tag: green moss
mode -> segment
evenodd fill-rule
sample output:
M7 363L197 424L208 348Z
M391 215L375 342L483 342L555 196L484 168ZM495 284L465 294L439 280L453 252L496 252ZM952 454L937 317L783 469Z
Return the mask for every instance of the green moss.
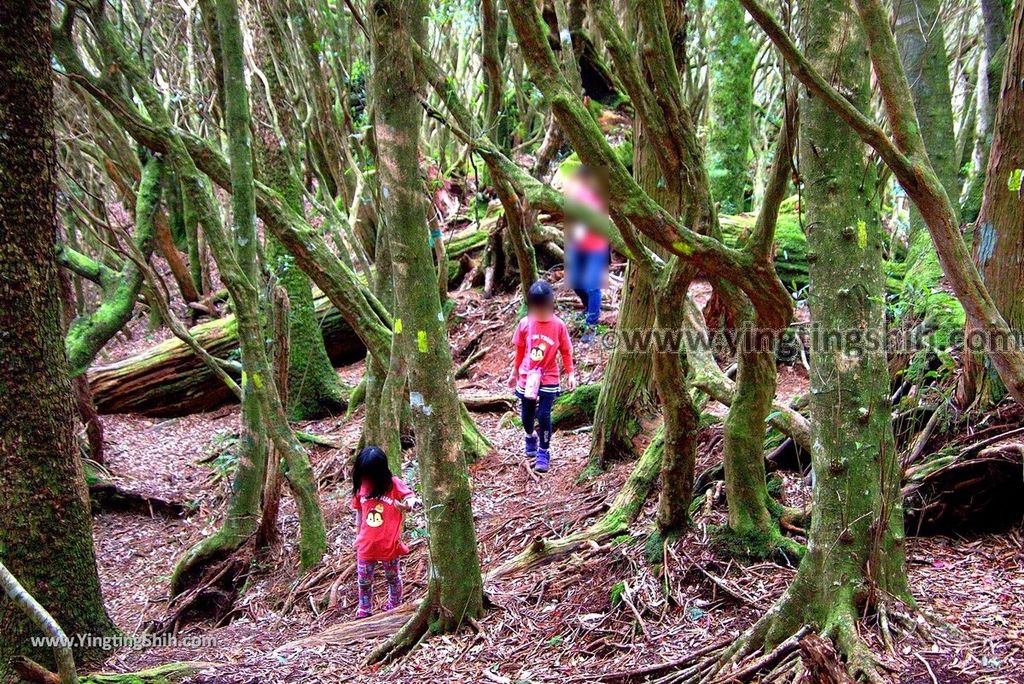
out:
M899 297L890 312L895 320L909 329L921 326L930 338L928 347L917 352L911 360L908 369L908 374L919 381L923 373L928 372L928 359L932 353L946 353L965 328L966 317L962 306L955 296L941 288L943 272L927 231L920 231L911 242L903 269L905 273Z
M788 200L781 206L776 228L775 245L775 269L781 281L793 292L798 292L809 284L808 269L808 254L806 238L792 201ZM753 228L756 218L753 214L720 215L720 221L724 242L731 247L742 246Z
M665 545L671 543L680 537L680 531L672 531L665 533L654 525L644 544L644 551L645 557L650 565L659 565L663 562Z
M148 669L130 673L97 673L89 675L81 679L82 684L172 684L213 665L212 663L174 662Z
M584 424L593 418L601 388L601 383L580 385L576 390L565 393L555 400L552 411L552 427L557 428L567 428Z
M627 138L611 144L612 151L616 159L628 170L632 170L634 154L634 149L632 141ZM576 152L572 152L559 164L556 175L556 179L565 179L571 176L582 164Z
M750 124L753 99L752 84L753 65L756 51L745 25L745 13L737 0L714 0L711 9L712 47L709 57L711 88L709 104L710 118L708 133L708 173L713 197L720 202L724 213L732 213L744 210L744 196L747 183L751 130Z
M717 553L725 557L738 559L747 562L754 562L775 559L797 561L805 554L805 547L782 535L776 530L769 532L753 531L741 534L736 533L726 525L711 527L712 544Z

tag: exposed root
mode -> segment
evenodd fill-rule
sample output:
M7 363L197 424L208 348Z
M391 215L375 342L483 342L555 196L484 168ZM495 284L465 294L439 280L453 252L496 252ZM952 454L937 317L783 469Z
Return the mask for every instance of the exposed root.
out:
M320 633L289 642L277 648L273 654L328 646L337 647L364 641L389 638L405 625L419 604L409 603L390 611L379 613L367 618L353 620L332 625Z
M837 598L831 601L831 609L821 623L815 624L813 610L802 595L792 592L793 588L741 636L729 645L707 655L699 661L687 661L687 666L676 670L657 680L665 684L720 684L739 682L786 680L803 669L802 681L816 682L823 681L847 684L860 680L878 684L885 682L882 672L888 668L885 663L872 652L858 631L859 618L853 601ZM891 644L893 623L916 625L924 621L915 619L902 608L903 604L895 599L876 605L880 629L884 620L890 633L882 639Z
M640 458L606 513L587 528L558 539L537 538L530 546L514 558L487 573L485 580L492 581L508 575L527 571L538 565L587 548L600 549L602 543L619 535L627 533L630 525L639 513L659 472L661 461L659 450L648 449Z
M364 662L365 665L371 665L388 663L409 653L419 644L429 631L431 619L435 615L437 608L437 601L434 588L431 584L426 596L405 624L384 643L369 654Z
M218 556L214 562L208 555L201 566L193 566L193 573L201 567L201 573L189 575L196 580L187 590L180 592L172 599L169 613L162 620L149 624L148 631L157 635L175 632L183 625L201 620L208 619L218 623L226 618L231 612L250 565L252 553L251 545L246 545L228 554Z
M809 634L800 641L800 657L802 666L806 674L805 681L814 682L832 682L836 684L854 684L855 680L850 675L831 642L815 634Z
M232 529L229 525L225 524L218 531L189 548L178 561L172 573L170 581L170 595L175 597L187 591L205 575L211 566L228 557L243 546L250 537L255 528L246 534Z
M179 681L202 670L216 667L216 663L196 662L174 662L144 670L128 673L95 673L76 680L81 684L171 684ZM26 657L20 657L11 663L13 669L24 681L36 684L61 684L62 680L58 675Z
M186 662L169 663L145 670L128 673L96 673L86 676L81 680L82 684L172 684L203 670L217 667L217 663L197 662Z

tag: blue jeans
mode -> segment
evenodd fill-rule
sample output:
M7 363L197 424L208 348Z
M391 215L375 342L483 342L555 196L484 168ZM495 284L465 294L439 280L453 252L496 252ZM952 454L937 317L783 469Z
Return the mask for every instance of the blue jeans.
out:
M542 385L536 399L526 399L518 389L516 393L520 400L521 418L525 434L529 435L534 433L535 424L538 429L539 444L541 449L549 449L552 430L551 417L553 403L559 394L559 385Z
M570 248L567 257L569 283L581 301L586 314L586 324L591 325L596 325L600 317L602 295L601 288L608 265L608 252L604 250L600 251L581 251Z

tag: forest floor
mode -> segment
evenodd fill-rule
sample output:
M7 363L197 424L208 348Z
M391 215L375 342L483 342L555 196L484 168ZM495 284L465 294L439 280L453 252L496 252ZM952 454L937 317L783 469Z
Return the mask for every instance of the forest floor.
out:
M329 552L321 567L305 578L297 575L297 518L291 500L284 501L280 518L283 551L254 563L232 613L218 624L203 622L184 626L178 635L208 637L205 647L169 646L115 652L101 667L108 671L131 671L171 661L201 661L215 664L188 681L207 683L336 682L497 682L597 681L681 657L711 644L734 639L782 593L795 572L786 561L742 564L718 554L710 530L724 521L725 503L721 494L707 498L690 532L667 546L660 564L650 564L643 549L653 521L654 495L627 536L521 574L485 583L493 607L479 621L480 630L429 639L404 660L379 668L364 668L362 658L404 620L410 605L381 619L354 622L356 595L348 458L360 435L361 409L352 418L338 417L301 425L303 430L339 440L344 449L311 448L329 534ZM166 420L129 415L105 416L108 468L125 489L194 504L195 512L183 519L108 512L96 517L95 538L107 608L121 630L133 635L167 614L168 580L175 561L187 548L215 530L222 516L229 480L222 469L226 456L203 462L229 449L239 423L239 408L229 405L208 413ZM906 637L885 657L894 683L1024 682L1024 552L1020 525L1008 532L965 538L912 538L908 545L909 576L921 609L959 629L960 636L933 644ZM535 477L520 454L521 432L499 413L475 415L495 450L471 468L478 539L485 572L513 557L539 536L556 537L583 527L598 516L629 473L631 463L615 461L603 475L582 481L577 478L586 465L589 440L587 428L555 433L552 472ZM456 356L472 342L489 351L460 385L462 391L505 392L517 301L505 296L485 301L477 291L457 292L452 343ZM412 554L402 562L408 600L422 596L427 561L422 514L411 516ZM609 353L598 344L578 353L582 382L599 380ZM703 429L698 472L721 459L720 426ZM803 368L780 368L780 394L791 397L807 388ZM810 493L803 477L786 475L783 490L787 504L800 504ZM575 310L570 291L559 287L559 304L567 317ZM135 351L151 341L138 331L123 347ZM364 369L360 363L339 371L353 385ZM618 287L613 287L605 319L612 325ZM863 632L879 653L885 651L871 629ZM129 352L114 347L111 358Z

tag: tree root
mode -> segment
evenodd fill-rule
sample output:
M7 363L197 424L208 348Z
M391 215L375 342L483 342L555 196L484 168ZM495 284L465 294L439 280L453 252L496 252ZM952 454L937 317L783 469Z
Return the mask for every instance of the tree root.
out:
M636 463L632 471L606 513L585 529L557 539L544 539L539 537L526 549L514 558L487 573L484 581L492 581L513 574L524 572L544 562L548 562L586 548L601 548L600 544L610 539L628 532L630 524L635 520L648 496L661 467L661 450L648 448Z
M213 545L199 559L192 562L184 575L179 575L178 593L173 593L169 614L161 620L148 625L147 631L159 635L177 631L182 625L208 618L218 622L230 614L251 563L253 551L252 544L246 543L235 549ZM198 549L208 542L217 538L216 533L193 548ZM185 556L179 564L180 568L189 556ZM187 583L191 586L186 590L182 587Z
M826 616L819 622L813 619L812 609L805 596L793 592L792 588L784 596L742 635L728 646L709 653L699 661L688 660L686 667L667 674L656 681L665 684L719 684L738 682L771 681L803 668L808 681L824 681L846 684L861 680L877 684L885 683L882 673L888 666L872 652L858 631L859 615L852 600L834 598ZM898 622L906 628L921 624L904 610L895 610L900 601L891 599L876 605L879 621ZM891 635L882 638L891 644Z
M745 534L738 534L725 525L713 529L713 542L717 551L726 556L748 561L758 561L772 559L798 562L806 550L802 544L782 534L779 526L774 523L767 532L753 532Z
M169 663L145 670L129 673L95 673L82 678L82 684L171 684L179 681L202 670L216 667L216 663L196 662L185 662Z
M224 559L242 547L255 531L255 524L249 533L235 532L225 525L187 550L178 561L172 573L170 581L170 596L175 597L183 593L199 581L211 566Z
M129 673L95 673L76 680L81 684L173 684L201 670L216 667L215 663L197 662L174 662L145 670ZM62 684L60 676L26 657L18 657L11 664L13 669L24 681L36 684Z
M369 654L364 662L365 665L385 664L401 657L412 651L429 632L431 620L435 615L438 607L434 588L432 584L428 588L427 595L404 625L384 643Z

